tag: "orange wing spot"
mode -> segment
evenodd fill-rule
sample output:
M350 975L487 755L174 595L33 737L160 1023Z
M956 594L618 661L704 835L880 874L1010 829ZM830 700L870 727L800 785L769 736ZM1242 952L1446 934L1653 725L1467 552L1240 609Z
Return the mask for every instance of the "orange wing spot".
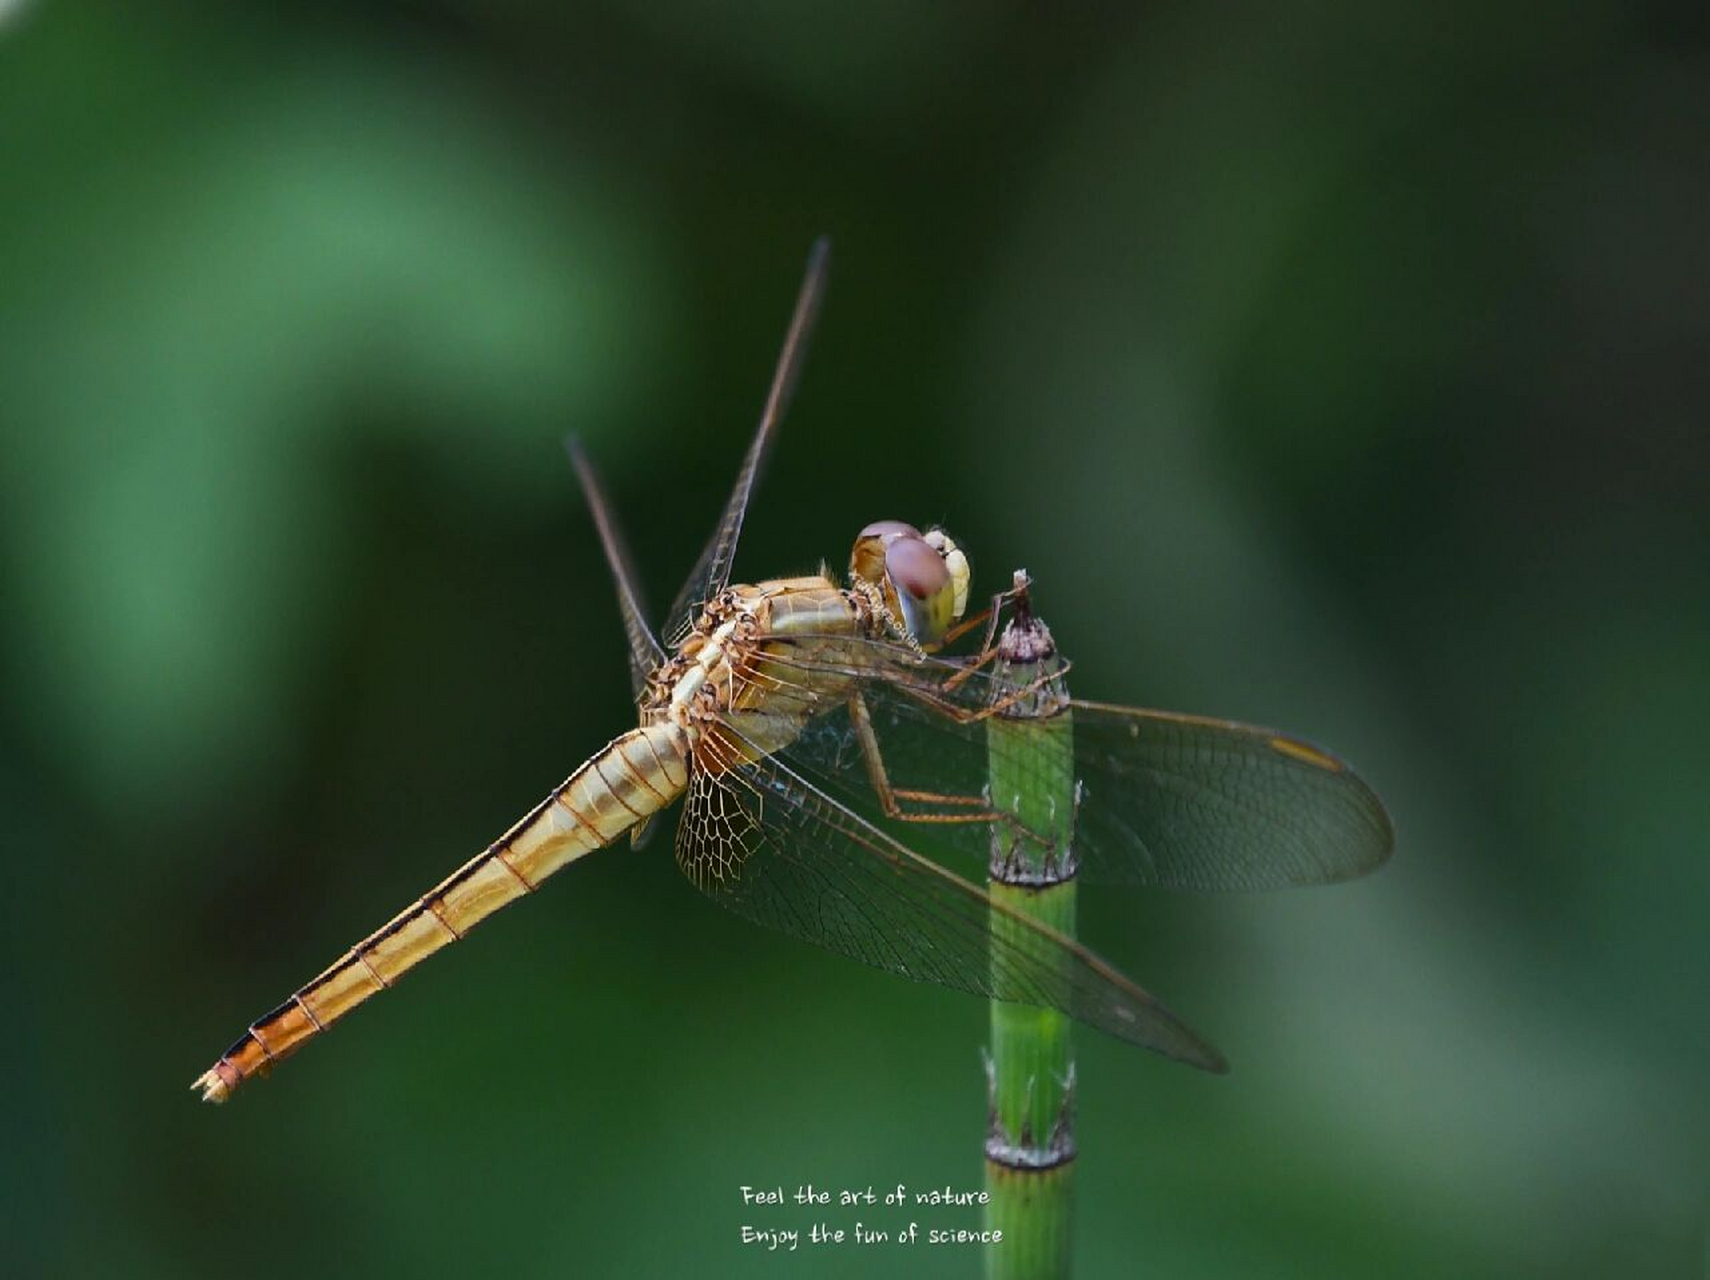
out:
M1268 742L1272 749L1318 768L1331 772L1341 772L1344 767L1340 761L1324 752L1301 741L1281 736L1274 736Z

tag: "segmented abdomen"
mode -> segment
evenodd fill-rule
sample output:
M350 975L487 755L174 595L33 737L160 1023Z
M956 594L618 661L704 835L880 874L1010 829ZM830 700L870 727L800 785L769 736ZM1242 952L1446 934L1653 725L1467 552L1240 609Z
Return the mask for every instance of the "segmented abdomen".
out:
M491 913L535 889L542 880L570 862L609 843L680 795L687 784L689 745L684 729L664 722L629 731L586 762L505 835L348 952L274 1011L257 1020L191 1087L201 1089L205 1101L221 1102L249 1076L262 1072L438 950L461 937Z

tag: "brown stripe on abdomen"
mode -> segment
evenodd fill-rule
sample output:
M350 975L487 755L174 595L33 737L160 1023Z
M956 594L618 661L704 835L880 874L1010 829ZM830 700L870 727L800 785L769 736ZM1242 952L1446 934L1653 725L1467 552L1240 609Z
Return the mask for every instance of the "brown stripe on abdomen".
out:
M553 871L622 834L640 818L659 810L680 794L687 780L688 744L683 729L668 724L643 727L618 738L585 764L502 838L358 944L285 1003L259 1020L194 1084L208 1101L222 1102L244 1079L265 1071L438 950L459 939L490 914L527 893Z

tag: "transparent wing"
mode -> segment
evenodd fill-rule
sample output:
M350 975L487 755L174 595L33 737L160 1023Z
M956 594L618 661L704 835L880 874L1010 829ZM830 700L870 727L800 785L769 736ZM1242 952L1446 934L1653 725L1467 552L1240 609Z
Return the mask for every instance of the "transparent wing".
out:
M1196 890L1259 889L1338 882L1365 874L1388 860L1394 845L1392 821L1377 795L1345 762L1313 744L1285 733L1230 721L1074 701L1076 764L1084 787L1077 829L1096 852L1097 865L1130 882Z
M1083 946L1013 910L995 905L982 889L926 859L836 802L809 778L771 757L715 774L704 769L694 774L677 841L677 861L689 879L708 896L744 918L875 967L976 995L1056 1008L1089 1025L1211 1072L1227 1070L1221 1055L1154 998Z
M664 652L648 626L639 586L621 530L606 498L596 470L576 436L566 437L565 447L594 519L616 589L627 640L632 690L639 701L648 677L665 658Z
M724 511L711 538L671 607L663 633L667 644L674 649L686 635L702 605L723 590L728 583L745 513L756 478L791 399L823 292L829 252L829 240L822 236L813 246L759 424Z
M1392 822L1376 794L1346 763L1304 740L1275 730L1228 721L1075 700L1070 704L1079 799L1074 844L1082 876L1089 881L1198 890L1247 890L1328 883L1359 876L1382 864L1393 848ZM856 677L891 788L958 798L949 802L905 801L904 810L953 814L984 794L992 745L980 715L1011 690L953 660L920 659L898 645L869 641L844 645L848 659L828 664L801 638L773 640L773 669L808 683L829 673ZM947 856L971 872L988 858L990 831L986 823L894 822L880 806L854 724L847 712L834 712L815 721L783 755L827 776L833 795L867 818Z

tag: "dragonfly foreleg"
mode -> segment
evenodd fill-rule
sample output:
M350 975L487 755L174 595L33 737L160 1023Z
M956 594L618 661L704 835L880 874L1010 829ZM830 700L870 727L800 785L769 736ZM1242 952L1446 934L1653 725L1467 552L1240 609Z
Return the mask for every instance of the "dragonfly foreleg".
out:
M977 665L970 665L935 688L898 682L894 687L945 717L961 724L974 724L1010 710L1028 699L1052 690L1071 665L1067 660L1062 660L1054 673L1044 673L1025 684L1015 686L1011 692L983 707L966 707L942 697L938 690L959 687L959 678L970 674L997 655L995 650L980 657Z
M934 648L940 650L982 624L985 628L977 656L967 667L970 672L977 670L992 660L996 653L995 643L998 624L1005 604L1016 597L1019 588L1013 587L1005 591L994 594L987 608L952 627ZM953 687L965 681L964 676L950 681Z
M997 629L1005 604L1024 597L1026 587L1018 575L1017 585L994 595L988 607L951 630L942 643L946 644L966 633L974 627L983 623L985 630L977 654L965 663L961 671L944 682L943 688L953 691L959 688L998 656ZM973 717L960 717L965 723L969 719L978 719L1014 704L1013 700L1005 700L1001 705L987 709L981 715ZM1034 690L1021 690L1021 697Z

